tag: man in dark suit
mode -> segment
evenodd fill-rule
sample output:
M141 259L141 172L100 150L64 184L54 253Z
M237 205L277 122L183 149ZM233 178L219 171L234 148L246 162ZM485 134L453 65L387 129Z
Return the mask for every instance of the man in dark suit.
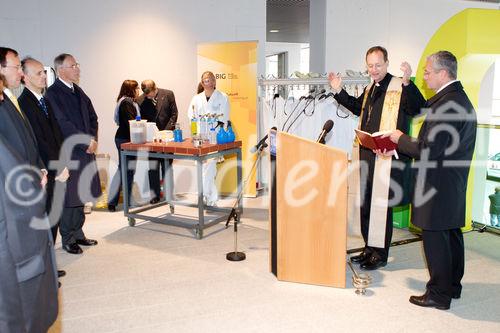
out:
M101 188L95 160L95 154L97 147L97 140L98 122L97 115L89 98L77 84L80 77L80 66L71 54L61 54L55 58L54 64L58 78L47 90L46 97L54 112L63 136L64 140L75 140L75 145L71 147L71 159L79 162L76 168L69 167L70 176L67 182L67 187L65 199L65 206L60 223L60 230L62 238L63 249L69 253L76 254L83 253L80 245L89 246L97 245L97 241L86 237L82 229L85 221L84 204L96 200L101 194ZM89 186L86 188L79 188L79 186Z
M419 306L449 309L451 300L460 298L462 287L461 282L464 272L464 251L463 236L460 228L465 225L466 196L468 175L475 144L477 123L475 111L460 82L456 80L457 74L457 61L454 55L447 51L440 51L428 57L424 72L424 79L428 87L437 93L426 102L428 112L417 139L412 138L398 130L390 134L391 140L397 144L398 151L416 159L415 167L416 171L412 207L412 222L422 230L424 252L430 276L424 296L410 296L410 302Z
M48 172L47 177L46 193L47 197L46 204L46 211L49 216L49 220L52 227L52 236L55 243L59 226L59 222L63 207L62 200L65 188L63 184L69 176L68 169L65 167L61 172L50 166L50 161L57 161L61 159L60 152L63 141L62 135L49 103L43 97L42 92L46 85L46 74L42 63L32 58L24 58L21 63L24 76L23 80L25 87L18 100L20 106L27 118L32 128L38 144L38 150L43 162L47 167ZM59 184L58 189L59 194L54 201L54 191L57 179ZM59 269L58 276L60 277L66 275L65 271ZM56 203L52 212L51 210L54 202Z
M42 189L46 182L46 173L39 170L45 167L37 151L37 143L32 130L10 89L18 88L22 75L20 60L17 52L11 48L0 47L0 74L6 78L6 86L3 90L4 99L0 103L0 114L2 118L0 125L0 187L0 194L0 332L46 332L56 319L58 310L56 270L52 239L49 230L50 226L45 213L45 197Z
M46 332L57 318L58 308L56 269L53 249L53 245L49 231L50 225L45 213L45 198L40 195L41 201L25 195L31 192L37 195L43 192L39 181L26 180L26 175L18 166L30 164L25 160L19 159L19 155L10 149L2 134L0 136L0 187L5 190L0 191L0 330L3 333L32 332ZM33 218L39 218L35 224ZM21 170L20 172L13 172L13 170ZM17 184L19 179L21 186Z
M146 80L141 83L141 88L143 93L137 100L138 105L139 103L141 114L141 118L145 119L149 122L155 122L159 130L174 130L178 115L178 112L173 91L158 88L153 80ZM152 158L149 160L154 161L154 165L149 171L149 180L151 189L154 195L150 202L153 204L160 201L160 178L159 165L161 165L163 176L165 173L165 163L163 159L156 159ZM173 160L169 160L170 165Z
M7 85L3 90L4 100L2 106L2 121L0 121L0 132L4 137L11 149L19 154L22 159L28 160L30 164L40 169L46 175L46 169L37 150L37 143L31 127L24 113L19 106L16 96L12 93L11 89L15 89L20 86L22 75L20 60L17 51L9 48L0 47L0 59L1 63L0 72L5 78ZM46 177L41 178L45 186Z
M0 75L0 102L2 102L4 98L3 91L4 87L6 86L6 82L4 77L1 73Z

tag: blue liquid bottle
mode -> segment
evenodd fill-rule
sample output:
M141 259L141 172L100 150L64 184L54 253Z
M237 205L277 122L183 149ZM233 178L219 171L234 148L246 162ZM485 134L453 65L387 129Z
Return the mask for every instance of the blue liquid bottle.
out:
M180 128L180 127L179 123L176 123L175 126L175 128L173 132L174 136L174 142L183 142L182 131Z
M227 132L227 136L226 141L227 143L234 142L235 140L235 134L232 128L232 126L231 121L228 121Z
M224 144L226 139L226 133L223 127L224 126L221 126L217 134L217 144Z

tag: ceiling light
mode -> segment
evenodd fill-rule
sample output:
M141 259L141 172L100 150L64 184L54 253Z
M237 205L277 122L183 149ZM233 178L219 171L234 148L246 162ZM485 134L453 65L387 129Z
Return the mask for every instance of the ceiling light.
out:
M273 29L268 31L271 33L276 33L280 31L277 29Z

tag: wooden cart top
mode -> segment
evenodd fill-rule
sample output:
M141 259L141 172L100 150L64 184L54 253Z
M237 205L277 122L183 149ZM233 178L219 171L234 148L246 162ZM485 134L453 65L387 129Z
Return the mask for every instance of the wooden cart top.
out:
M194 147L190 137L181 142L169 142L163 143L151 142L140 144L127 143L121 144L121 149L131 151L148 151L158 153L178 154L200 156L209 154L215 152L238 148L242 146L242 142L238 141L222 144L214 144L204 143L199 147Z

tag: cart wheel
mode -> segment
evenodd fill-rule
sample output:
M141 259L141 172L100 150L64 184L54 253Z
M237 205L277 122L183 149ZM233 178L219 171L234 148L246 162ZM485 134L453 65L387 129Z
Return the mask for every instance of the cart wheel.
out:
M129 226L134 227L136 223L135 218L130 218L129 216L128 221Z
M174 205L171 204L170 207L170 213L173 214L175 213L175 209Z
M201 229L197 229L199 228L195 229L195 235L197 239L202 239L203 235L203 230Z

